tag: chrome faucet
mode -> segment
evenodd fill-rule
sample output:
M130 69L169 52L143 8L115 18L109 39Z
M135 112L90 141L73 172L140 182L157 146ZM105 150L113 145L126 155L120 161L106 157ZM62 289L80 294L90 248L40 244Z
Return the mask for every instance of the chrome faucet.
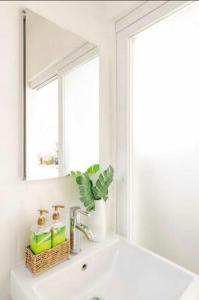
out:
M86 216L90 216L90 213L85 211L82 211L80 207L71 207L70 210L70 249L71 253L76 254L78 254L81 250L81 232L85 235L87 239L92 241L94 238L94 236L87 226L81 223L81 214Z

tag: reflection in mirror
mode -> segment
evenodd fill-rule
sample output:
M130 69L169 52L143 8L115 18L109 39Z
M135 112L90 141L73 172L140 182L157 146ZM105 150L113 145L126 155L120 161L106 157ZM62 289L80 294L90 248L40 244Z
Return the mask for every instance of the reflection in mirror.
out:
M24 88L25 92L24 103L25 112L24 145L24 178L30 180L59 177L68 174L70 170L77 170L84 171L89 165L99 162L99 61L98 50L96 46L89 43L82 38L62 28L48 20L28 10L24 13L24 61L25 73Z
M32 89L32 94L28 101L27 110L27 143L28 149L27 153L28 171L28 175L32 178L38 178L38 175L40 178L53 177L57 177L59 173L58 144L58 80L56 79L38 89Z

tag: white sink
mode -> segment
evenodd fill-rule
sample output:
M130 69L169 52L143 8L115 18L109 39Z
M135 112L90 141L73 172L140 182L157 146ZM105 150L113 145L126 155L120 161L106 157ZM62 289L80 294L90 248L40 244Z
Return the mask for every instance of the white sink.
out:
M146 250L136 246L125 240L117 236L113 236L99 244L91 243L83 245L83 250L78 256L72 256L70 260L61 264L41 275L35 277L22 265L11 271L11 294L13 300L88 300L92 299L109 300L197 300L199 299L199 285L197 276L154 254Z

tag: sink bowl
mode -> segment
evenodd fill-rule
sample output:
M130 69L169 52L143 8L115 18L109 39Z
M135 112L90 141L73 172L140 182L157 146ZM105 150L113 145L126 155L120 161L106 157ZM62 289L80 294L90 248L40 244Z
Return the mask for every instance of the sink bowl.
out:
M11 290L12 300L178 300L195 300L199 299L199 285L197 276L162 258L117 236L111 236L105 241L99 244L91 243L86 243L82 246L83 250L78 256L71 256L71 259L40 275L35 277L22 265L11 271Z

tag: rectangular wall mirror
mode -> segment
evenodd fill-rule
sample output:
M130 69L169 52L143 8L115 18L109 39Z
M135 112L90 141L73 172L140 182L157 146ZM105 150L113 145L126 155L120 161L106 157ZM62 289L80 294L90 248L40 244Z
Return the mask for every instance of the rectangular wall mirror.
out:
M83 171L90 165L99 162L99 55L98 48L77 35L62 28L50 21L36 14L29 10L23 11L24 57L24 179L29 180L34 180L50 178L54 178L66 175L70 170L78 170Z

